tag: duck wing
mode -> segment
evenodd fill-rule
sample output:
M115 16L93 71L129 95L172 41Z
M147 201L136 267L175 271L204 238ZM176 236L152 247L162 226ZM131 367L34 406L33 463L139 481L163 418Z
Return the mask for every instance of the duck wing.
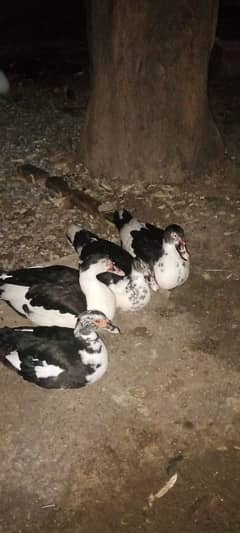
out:
M133 237L132 246L135 256L142 259L142 260L151 265L160 258L163 252L162 247L163 237L164 231L154 227L150 228L142 228L138 231L131 231Z
M78 271L73 269L71 278L60 280L54 283L45 282L40 284L36 284L31 287L26 294L26 298L33 307L42 307L48 310L58 310L62 313L70 313L78 316L82 311L86 310L87 305L86 302L86 298L79 285L79 276Z
M127 251L123 249L118 245L110 241L103 239L99 239L98 241L94 241L86 245L82 250L80 257L81 261L83 261L91 255L99 253L110 258L114 262L116 266L122 270L128 275L130 274L132 266L132 262L133 258Z
M86 246L92 242L97 241L101 240L100 239L96 234L84 229L81 229L81 227L77 225L72 224L69 228L67 233L66 236L68 240L75 250L79 255L80 256L83 249Z
M0 355L3 363L7 366L13 368L26 380L46 388L74 388L86 385L86 375L93 372L92 368L88 365L83 364L78 352L85 347L84 341L75 338L72 330L68 328L50 327L39 327L35 328L3 328L0 332Z
M78 270L70 267L59 265L52 265L47 267L37 266L35 267L25 268L7 272L1 272L0 277L0 286L6 284L10 284L23 286L30 287L35 285L39 285L44 282L54 283L58 280L64 280L65 284L69 281L71 282L73 278L73 270L78 274Z
M101 256L105 257L109 257L114 263L117 267L124 271L126 276L130 275L132 269L133 257L125 250L118 245L110 241L104 239L100 239L89 243L85 246L83 248L80 255L80 261L84 261L91 256L95 254L103 255ZM112 283L117 283L120 279L118 275L108 272L98 274L97 278L102 282L108 285Z

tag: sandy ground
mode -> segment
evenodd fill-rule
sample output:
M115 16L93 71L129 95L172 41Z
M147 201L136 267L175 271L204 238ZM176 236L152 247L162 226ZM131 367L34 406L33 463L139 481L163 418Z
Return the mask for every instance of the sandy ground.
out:
M101 381L91 387L75 391L45 391L23 381L10 370L2 367L0 375L1 487L0 533L65 533L135 533L139 532L188 533L240 533L239 495L240 448L239 345L239 229L240 201L239 188L240 160L239 151L240 137L236 122L240 114L239 87L212 86L212 103L228 152L221 172L212 177L203 176L201 180L174 187L153 183L146 193L143 184L121 188L117 180L92 182L84 169L77 162L76 154L80 131L79 113L84 106L86 94L79 80L70 84L76 95L74 102L66 105L66 83L57 88L49 85L16 84L9 100L1 103L1 130L3 137L1 148L1 267L9 268L51 261L75 265L76 257L71 254L63 233L69 223L77 222L117 241L115 229L100 216L74 206L64 194L49 192L43 178L24 176L17 167L24 163L31 163L61 176L71 185L92 195L105 206L124 205L144 219L163 226L173 221L185 227L192 258L191 278L184 286L169 293L161 291L153 295L150 305L140 313L132 314L117 313L115 320L123 334L118 337L105 336L110 355L109 369ZM1 325L27 324L4 304L0 305ZM176 472L176 484L161 498L153 498Z

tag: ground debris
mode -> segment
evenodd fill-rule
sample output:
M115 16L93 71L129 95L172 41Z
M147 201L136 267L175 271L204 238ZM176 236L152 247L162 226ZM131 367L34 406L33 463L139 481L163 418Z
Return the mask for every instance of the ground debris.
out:
M190 515L194 522L198 523L214 518L215 515L218 514L221 508L224 501L221 495L217 494L213 495L214 496L209 496L206 494L195 500L190 509Z
M166 471L168 475L172 473L176 468L177 463L183 460L184 458L183 454L180 450L175 456L170 458L167 465Z
M171 488L173 488L177 480L177 478L178 476L176 472L168 481L157 493L153 494L151 493L148 498L148 506L151 508L155 500L158 499L162 498Z
M85 192L70 187L66 181L62 177L56 176L49 176L46 181L46 187L52 191L62 194L65 198L67 197L69 201L69 205L72 207L77 207L91 213L96 217L98 213L98 209L100 202Z
M43 169L31 164L27 163L20 165L17 168L18 174L25 178L29 178L42 179L49 177L49 173Z

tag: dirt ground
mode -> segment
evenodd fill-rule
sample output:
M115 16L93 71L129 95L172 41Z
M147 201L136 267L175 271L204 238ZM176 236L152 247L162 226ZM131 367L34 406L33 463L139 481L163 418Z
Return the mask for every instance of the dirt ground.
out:
M239 188L240 166L240 83L219 81L209 88L213 110L226 145L226 154L222 169L213 176L204 175L196 182L189 180L180 187L154 183L146 191L143 183L121 187L116 178L110 183L103 179L92 181L77 160L77 151L87 94L85 78L68 76L63 80L38 81L13 79L10 98L0 100L1 269L53 262L76 265L76 257L71 252L64 235L67 225L76 222L116 241L118 237L114 227L100 214L105 210L124 205L140 217L163 226L175 221L183 226L187 234L192 264L189 281L182 287L170 292L153 293L150 305L140 313L132 314L117 313L115 320L123 334L118 337L105 336L110 356L109 368L103 379L91 387L74 391L45 391L23 381L3 366L0 373L1 489L0 533L135 533L139 532L186 533L239 533L240 451L239 338L239 231L240 199ZM69 186L89 194L101 203L100 212L90 212L88 204L74 205L66 191L49 189L44 176L19 167L24 164L32 164L48 171L51 176L61 176ZM1 326L27 323L2 303L0 309ZM176 484L162 497L155 496L176 472Z

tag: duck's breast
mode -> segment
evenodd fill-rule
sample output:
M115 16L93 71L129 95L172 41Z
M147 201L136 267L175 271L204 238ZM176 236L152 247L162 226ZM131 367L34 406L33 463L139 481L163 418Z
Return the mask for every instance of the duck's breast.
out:
M184 283L189 275L189 261L185 261L181 258L176 250L172 252L169 251L165 253L154 266L154 272L156 280L160 288L170 290Z
M116 297L116 301L117 307L124 311L136 311L142 308L147 305L150 299L150 289L149 284L145 281L144 277L139 277L139 279L133 280L126 277L124 280L121 280L116 284L111 285L111 288L114 293Z

